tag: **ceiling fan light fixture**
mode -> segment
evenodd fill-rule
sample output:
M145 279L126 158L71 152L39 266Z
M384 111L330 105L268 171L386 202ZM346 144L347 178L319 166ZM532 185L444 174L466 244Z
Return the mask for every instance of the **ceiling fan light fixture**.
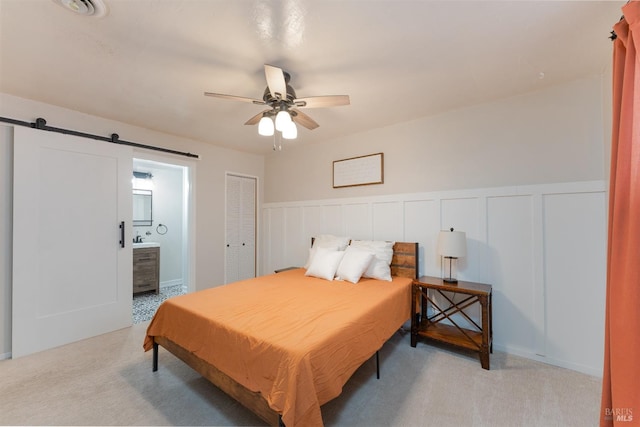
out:
M285 109L281 109L277 114L276 116L275 123L275 129L279 131L283 132L286 127L287 127L289 123L293 123L290 114Z
M287 125L286 123L284 130L282 131L282 135L283 139L289 139L289 140L298 138L297 137L297 128L294 122L290 121Z
M349 95L329 95L298 98L293 88L289 83L292 76L280 68L266 63L264 68L267 85L262 96L262 100L241 96L229 95L211 92L204 92L204 95L229 100L251 103L255 105L264 105L269 108L254 115L243 124L248 125L258 125L258 134L262 136L273 136L274 150L281 150L282 139L296 139L298 131L297 124L309 130L315 130L319 125L312 118L297 108L323 108L350 104ZM64 1L79 1L86 2L103 0L52 0L57 2ZM275 134L280 132L280 138Z
M274 125L273 120L269 117L265 115L263 115L263 116L260 120L258 126L258 131L259 135L266 136L273 136L274 134Z

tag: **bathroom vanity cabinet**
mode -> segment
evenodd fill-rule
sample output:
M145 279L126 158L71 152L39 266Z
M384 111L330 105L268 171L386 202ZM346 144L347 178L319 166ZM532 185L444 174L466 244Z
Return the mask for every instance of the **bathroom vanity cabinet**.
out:
M157 295L159 292L159 273L160 251L160 247L150 247L138 248L134 247L133 252L133 294L150 291L154 291Z

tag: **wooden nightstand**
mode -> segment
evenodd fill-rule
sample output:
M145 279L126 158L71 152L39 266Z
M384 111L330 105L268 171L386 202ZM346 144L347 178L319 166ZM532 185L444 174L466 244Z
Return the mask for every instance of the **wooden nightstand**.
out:
M470 282L460 281L456 283L448 283L437 277L423 276L413 281L412 290L411 326L411 346L416 348L418 336L450 344L479 352L482 368L489 370L490 366L490 360L489 355L492 351L492 285ZM465 313L463 309L477 303L481 305L481 325L479 325ZM446 307L439 307L429 295L428 290L432 289L450 304ZM474 329L460 327L451 316L459 312ZM455 299L444 292L450 292L466 296L455 303ZM427 314L430 304L432 309L432 315ZM446 318L452 325L442 323Z

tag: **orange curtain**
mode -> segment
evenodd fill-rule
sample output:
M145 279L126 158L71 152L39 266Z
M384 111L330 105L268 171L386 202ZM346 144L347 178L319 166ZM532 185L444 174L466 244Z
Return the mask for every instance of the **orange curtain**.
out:
M613 118L609 199L609 213L604 365L600 426L623 426L640 425L640 61L635 48L640 45L640 1L631 1L622 8L624 18L613 27L617 37L614 41L613 68Z

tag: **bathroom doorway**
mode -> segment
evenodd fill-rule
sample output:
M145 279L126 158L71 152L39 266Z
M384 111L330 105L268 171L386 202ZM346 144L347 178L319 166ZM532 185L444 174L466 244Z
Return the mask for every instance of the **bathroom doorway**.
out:
M168 298L195 290L195 285L191 280L195 275L194 250L193 211L193 180L195 176L195 162L162 157L155 154L135 153L133 161L132 195L134 199L133 208L134 219L131 232L135 264L136 260L136 250L158 251L159 267L152 273L153 281L157 281L157 287L136 286L136 271L144 270L147 274L151 268L145 267L136 269L134 264L133 323L139 323L150 320L161 302Z

